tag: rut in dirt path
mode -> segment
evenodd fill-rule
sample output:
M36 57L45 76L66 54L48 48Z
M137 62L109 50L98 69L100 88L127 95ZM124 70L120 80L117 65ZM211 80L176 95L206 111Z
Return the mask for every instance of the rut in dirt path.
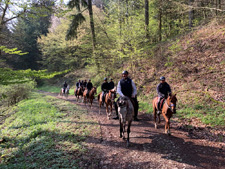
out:
M90 138L86 140L86 142L93 157L92 161L98 161L98 165L91 163L83 168L220 168L225 168L225 143L219 142L214 142L203 139L191 138L190 133L179 129L178 125L175 121L171 121L171 128L172 136L164 135L164 121L159 125L159 129L155 129L152 117L151 116L140 112L139 117L141 121L132 123L130 138L130 147L126 148L126 142L119 137L119 124L118 120L107 120L105 110L103 107L101 110L101 115L99 115L99 110L98 105L95 100L92 109L80 102L76 102L74 96L69 96L66 100L78 105L87 110L91 117L96 119L99 123L101 130L101 135L97 138ZM56 94L51 94L49 95L56 96Z

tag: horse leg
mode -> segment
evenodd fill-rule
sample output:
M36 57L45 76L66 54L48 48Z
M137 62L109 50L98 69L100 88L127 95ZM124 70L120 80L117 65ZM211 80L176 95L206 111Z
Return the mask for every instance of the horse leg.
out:
M108 121L110 118L109 109L108 108L108 104L106 104L106 110Z
M101 101L99 101L99 116L101 113Z
M170 119L168 119L168 124L167 129L168 129L167 133L170 137L171 134L170 129Z
M112 102L110 105L110 117L112 114Z
M127 147L129 147L129 143L131 142L129 142L130 128L132 122L131 119L128 123L127 134Z
M123 124L120 118L120 138L122 138L123 128Z
M166 122L165 127L165 134L168 134L168 128L169 120L165 113L163 111L162 113Z
M125 141L125 133L126 121L124 122L123 120L123 138Z
M156 116L156 109L157 108L153 107L153 113L155 125L155 129L157 129Z
M160 116L160 114L157 114L158 118L158 125L161 121Z

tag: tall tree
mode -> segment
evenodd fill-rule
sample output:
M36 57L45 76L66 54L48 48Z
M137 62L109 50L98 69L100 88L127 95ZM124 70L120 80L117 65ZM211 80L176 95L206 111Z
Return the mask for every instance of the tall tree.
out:
M145 0L145 24L146 34L146 38L149 38L149 0Z
M13 30L13 36L15 40L15 42L17 46L20 50L28 52L28 54L21 56L16 56L13 65L18 69L36 69L34 70L40 69L40 65L38 62L40 61L41 57L41 53L38 48L37 44L37 40L39 36L43 34L46 35L48 31L48 29L50 25L50 21L53 10L54 5L54 1L52 0L38 0L40 1L35 1L30 5L34 8L31 8L28 13L37 14L35 17L29 17L29 15L24 13L23 18L18 19L18 21Z
M77 36L77 30L80 25L85 21L85 16L84 18L83 12L88 9L89 10L90 26L92 34L93 49L95 48L96 44L96 39L94 25L93 13L92 6L92 0L88 0L88 4L86 1L87 0L70 0L68 4L68 6L72 9L76 8L75 9L79 12L77 14L73 15L71 15L72 19L70 26L67 33L67 39L72 39L72 38ZM84 9L81 11L82 6Z

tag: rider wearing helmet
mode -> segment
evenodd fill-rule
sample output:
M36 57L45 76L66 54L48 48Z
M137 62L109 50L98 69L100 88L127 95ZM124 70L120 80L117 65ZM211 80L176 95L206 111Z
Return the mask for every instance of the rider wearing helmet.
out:
M83 85L85 89L87 86L87 80L85 79Z
M89 93L92 88L93 88L93 84L92 84L90 79L89 78L87 85L87 91L88 89L87 94L87 98L89 95Z
M126 96L130 98L134 106L134 121L139 121L138 117L137 119L138 111L138 106L137 95L137 91L136 87L134 83L128 76L128 71L124 71L122 72L122 76L123 78L118 82L117 91L117 92L121 97ZM117 104L115 104L116 114L117 112L117 117L116 117L113 119L118 119L118 111ZM118 102L118 101L120 98L116 101Z
M110 78L109 87L110 85L110 90L114 88L114 83L112 78Z
M158 102L157 106L158 112L159 114L160 112L160 102L163 98L166 99L167 99L169 93L171 93L171 89L169 85L165 80L165 77L163 76L160 77L160 82L157 86Z
M65 81L63 85L63 92L65 95L65 91L68 85L66 81Z
M109 89L110 91L110 87L106 77L105 76L104 81L101 86L102 94L102 101L104 105L104 102L105 94L108 93Z
M80 86L81 88L81 81L79 79L78 82L76 84L76 88L75 95L77 95L77 91Z

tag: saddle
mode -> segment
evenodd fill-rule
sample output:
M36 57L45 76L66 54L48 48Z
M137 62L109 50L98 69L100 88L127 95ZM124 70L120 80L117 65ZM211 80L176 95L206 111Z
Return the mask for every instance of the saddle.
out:
M159 112L160 110L161 112L164 102L165 104L165 98L161 99L158 103Z

